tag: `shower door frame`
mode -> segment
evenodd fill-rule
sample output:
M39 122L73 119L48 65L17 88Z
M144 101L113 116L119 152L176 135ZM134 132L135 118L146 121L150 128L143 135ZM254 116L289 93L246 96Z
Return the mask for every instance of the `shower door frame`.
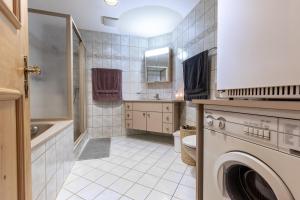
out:
M79 143L87 129L87 125L86 96L86 78L85 74L86 56L86 48L84 42L80 33L71 15L61 13L53 12L42 10L29 8L27 12L38 14L51 16L65 18L66 22L66 39L67 37L66 46L66 56L67 78L67 87L68 95L67 104L68 102L67 115L62 118L53 118L31 119L34 121L52 121L69 120L73 120L74 112L73 99L74 95L73 88L73 30L80 41L79 46L79 62L80 78L79 76L80 88L79 98L80 103L79 108L80 106L80 128L81 134L79 138L74 142L75 144Z

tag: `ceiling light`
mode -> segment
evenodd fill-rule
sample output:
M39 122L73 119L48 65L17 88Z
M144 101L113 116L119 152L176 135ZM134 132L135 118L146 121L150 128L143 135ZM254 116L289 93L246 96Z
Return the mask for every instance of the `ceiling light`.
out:
M116 6L119 2L119 0L104 0L107 5L112 6Z

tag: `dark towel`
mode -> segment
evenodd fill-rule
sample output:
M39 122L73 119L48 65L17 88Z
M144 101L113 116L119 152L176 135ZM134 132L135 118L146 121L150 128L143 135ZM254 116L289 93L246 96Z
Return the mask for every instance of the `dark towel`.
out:
M205 99L209 98L209 81L210 77L209 70L209 62L208 51L204 51L204 52L192 57L187 60L183 62L184 84L184 99L188 101L192 100L193 99Z
M93 99L96 101L104 100L105 101L113 101L122 100L122 71L120 70L114 69L94 68L92 70L92 79Z

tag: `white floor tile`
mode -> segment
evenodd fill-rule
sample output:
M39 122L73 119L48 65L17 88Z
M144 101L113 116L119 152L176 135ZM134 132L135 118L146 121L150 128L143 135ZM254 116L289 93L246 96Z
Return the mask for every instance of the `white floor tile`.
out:
M169 170L170 170L180 173L184 173L187 167L188 166L184 164L174 163L170 166Z
M56 199L57 200L65 200L72 196L74 194L68 191L69 190L62 189L59 193Z
M142 177L144 173L137 171L133 169L129 171L121 178L124 178L131 181L135 182Z
M176 190L178 184L175 183L167 180L161 179L155 187L155 190L157 190L164 193L172 196Z
M163 175L166 171L165 169L158 167L155 166L151 168L147 171L147 173L158 177L162 177Z
M154 176L149 174L144 174L138 181L138 183L142 185L147 187L152 188L156 185L159 180L159 177Z
M131 198L124 196L123 196L119 199L122 200L133 200Z
M112 184L118 179L119 179L119 177L108 173L104 175L97 180L96 179L96 183L101 185L105 187L109 187Z
M115 175L118 176L122 176L128 172L129 170L130 169L122 166L118 166L116 167L110 171L110 173Z
M64 188L74 193L76 193L82 189L84 188L91 183L92 183L92 182L86 179L80 177L76 179L70 183L64 186Z
M114 191L119 193L120 194L125 194L131 187L134 183L125 179L122 179L122 178L118 180L112 184L109 188L110 189Z
M104 161L104 162L100 164L97 168L103 171L109 172L114 168L118 166L119 165L114 164Z
M91 171L84 175L82 176L85 178L92 181L95 181L105 174L107 173L98 169L92 169Z
M121 164L121 165L128 168L132 168L138 164L140 162L132 160L128 160L124 162Z
M103 191L105 190L105 188L97 184L93 183L89 185L77 193L78 196L86 200L91 200L93 199L99 194Z
M83 162L84 165L87 165L91 167L96 168L102 164L104 162L102 160L98 159L93 159L91 160L87 160L81 161L79 162Z
M170 170L168 170L163 176L164 179L169 180L174 182L179 183L183 175L182 173L178 173Z
M186 186L194 188L196 188L196 179L194 177L188 176L183 176L182 181L181 179L180 184Z
M171 200L172 196L162 193L158 191L153 190L149 195L147 198L147 200Z
M132 186L126 194L126 196L127 196L135 200L142 200L146 199L146 198L151 191L151 189L138 184L134 184L136 185Z
M151 168L151 165L142 163L140 163L133 168L134 169L138 171L146 173L145 172L147 171L149 171L147 170Z
M82 166L76 169L77 170L72 170L72 173L76 175L82 176L86 174L92 170L93 168L86 165Z
M196 189L188 187L181 185L179 185L174 195L176 197L180 199L186 200L185 199L189 200L189 199L193 200L196 199L196 195L195 190Z
M120 165L122 163L126 161L126 159L119 156L115 156L110 162L114 164Z
M106 190L96 197L95 200L118 200L121 196L121 195L113 191L106 189L108 190Z
M83 199L78 196L74 195L72 196L67 200L85 200Z
M151 200L195 200L195 178L193 178L191 171L192 167L189 167L182 162L179 154L175 153L171 146L151 141L146 141L138 139L125 137L113 137L111 147L111 156L107 158L77 161L60 194L58 195L57 200L64 200L68 198L75 200L88 200L92 199L101 200L112 200L116 199L123 200L142 200L146 199ZM179 181L180 185L177 184Z

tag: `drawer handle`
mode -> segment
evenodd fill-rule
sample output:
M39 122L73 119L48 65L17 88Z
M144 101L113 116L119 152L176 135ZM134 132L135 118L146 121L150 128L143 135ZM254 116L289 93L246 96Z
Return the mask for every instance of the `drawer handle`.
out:
M128 117L130 117L130 114L127 114Z
M167 131L169 131L169 128L166 128Z
M130 107L128 104L127 106L128 110Z
M166 109L169 110L169 107L167 105Z
M147 116L146 115L146 113L143 113L143 117Z
M127 126L130 127L130 124L128 122Z
M169 121L169 117L166 117L166 120Z
M150 118L150 114L146 115Z

